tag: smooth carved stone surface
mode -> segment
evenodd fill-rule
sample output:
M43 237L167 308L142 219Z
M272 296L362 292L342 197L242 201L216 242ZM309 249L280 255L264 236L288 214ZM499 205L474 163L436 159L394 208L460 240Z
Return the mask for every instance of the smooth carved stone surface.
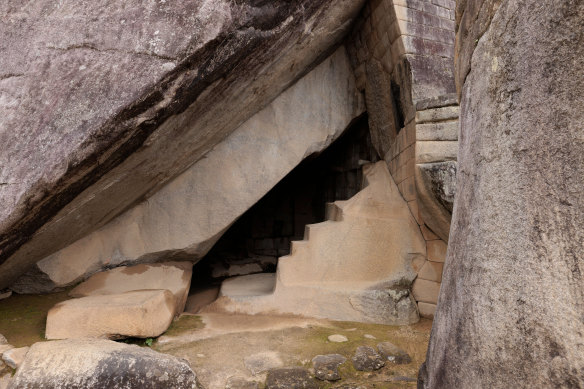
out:
M96 274L70 291L68 296L75 297L81 297L118 294L135 290L150 289L164 289L169 290L173 294L175 301L175 316L183 312L188 295L192 276L192 263L188 262L166 262L168 263L148 264L143 264L129 267L123 266Z
M309 374L308 370L301 368L282 368L280 369L275 369L268 372L266 383L266 389L317 389L318 387L314 379Z
M13 389L22 388L44 388L48 389L69 388L106 388L110 389L175 388L203 389L198 383L196 376L187 361L146 348L105 340L85 339L83 340L68 340L36 343L32 345L21 367L17 371L9 387Z
M112 338L135 337L146 338L159 336L168 328L174 316L176 303L173 294L167 290L139 290L119 294L90 296L61 302L54 306L48 313L46 329L46 339L55 339L86 338Z
M374 348L367 346L361 346L356 349L354 356L352 358L352 362L355 369L361 371L373 371L381 369L385 364L384 359L376 352Z
M449 233L455 194L456 194L456 174L457 164L454 160L445 162L440 162L417 164L414 172L417 191L418 209L424 221L432 231L444 241L448 241Z
M312 359L314 369L316 378L322 380L331 381L335 381L341 379L338 369L340 365L346 362L346 358L339 354L330 354L326 355L318 355Z
M382 342L377 345L377 350L378 348L380 354L388 361L395 364L407 364L411 363L412 359L406 352L390 342Z
M364 188L349 200L335 202L329 212L330 220L305 226L305 240L292 242L290 255L279 258L277 273L272 275L272 288L259 286L254 283L267 275L254 275L234 278L223 283L220 298L213 304L214 308L232 312L255 314L273 312L301 315L311 317L395 325L405 325L417 322L419 317L415 301L409 289L416 276L413 266L415 259L426 257L426 245L419 227L391 176L384 160L364 167ZM254 295L247 292L255 289L260 291Z
M584 2L569 0L506 0L492 14L489 7L477 8L494 2L468 0L458 3L459 14L464 11L472 25L492 18L491 23L480 38L460 32L462 48L476 46L473 53L464 53L466 62L472 58L469 74L459 72L458 79L465 80L461 92L461 130L457 190L445 271L428 351L425 372L421 370L419 387L428 388L538 388L543 387L584 388L584 226L584 195L584 109ZM480 16L475 22L472 14Z
M0 29L3 37L0 64L0 142L3 146L0 155L0 259L0 289L7 286L32 264L98 228L139 200L143 199L198 160L244 121L266 105L330 51L348 30L363 1L344 0L244 1L211 0L163 1L136 6L124 0L109 1L41 0L30 3L8 0L0 8Z
M39 262L34 273L45 273L46 289L70 285L105 267L158 260L187 259L194 261L202 258L230 225L283 178L306 157L325 148L345 130L354 118L364 111L362 96L355 90L353 73L344 48L340 47L329 57L250 119L196 163L149 198L121 215L100 229Z

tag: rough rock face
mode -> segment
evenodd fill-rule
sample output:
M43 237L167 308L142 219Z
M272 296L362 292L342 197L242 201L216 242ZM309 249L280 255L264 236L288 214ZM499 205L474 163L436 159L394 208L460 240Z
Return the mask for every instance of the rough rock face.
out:
M584 387L584 221L584 109L584 2L575 0L522 0L492 1L469 0L459 2L458 72L461 94L461 130L457 192L445 271L425 368L421 370L421 388L489 388ZM484 36L467 33L478 29L484 30Z
M432 230L437 235L444 241L448 241L455 193L456 189L456 168L457 164L454 160L453 161L439 162L416 164L415 180L420 214L426 223Z
M0 6L2 40L0 66L0 141L3 145L0 161L0 263L0 289L5 287L30 265L101 226L195 162L245 120L264 106L302 74L344 35L362 4L359 0L231 1L190 0L185 2L152 2L145 6L136 6L125 1L37 1L33 3L10 0Z
M201 159L149 198L116 218L102 228L39 262L34 270L16 284L36 285L44 291L72 284L103 268L126 263L147 262L170 258L196 260L203 257L228 227L306 157L325 148L344 131L354 118L364 111L363 102L354 85L354 78L345 50L341 47L267 106L248 120Z
M200 389L196 376L187 361L148 349L106 340L70 340L35 343L30 349L23 364L17 371L8 388L20 388L109 388L113 389L170 388Z

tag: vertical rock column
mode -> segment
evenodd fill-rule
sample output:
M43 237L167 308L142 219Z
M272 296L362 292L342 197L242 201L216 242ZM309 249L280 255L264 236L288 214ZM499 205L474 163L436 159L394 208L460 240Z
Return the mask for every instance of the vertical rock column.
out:
M468 0L457 2L457 81L461 104L457 194L453 215L446 265L426 363L421 370L419 388L584 388L584 108L584 2L577 0Z

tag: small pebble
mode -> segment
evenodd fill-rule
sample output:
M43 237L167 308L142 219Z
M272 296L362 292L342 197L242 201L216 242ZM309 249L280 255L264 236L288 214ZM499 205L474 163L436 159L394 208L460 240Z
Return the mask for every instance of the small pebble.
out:
M340 342L347 342L348 340L349 339L345 336L340 334L334 334L327 337L330 342L342 343Z

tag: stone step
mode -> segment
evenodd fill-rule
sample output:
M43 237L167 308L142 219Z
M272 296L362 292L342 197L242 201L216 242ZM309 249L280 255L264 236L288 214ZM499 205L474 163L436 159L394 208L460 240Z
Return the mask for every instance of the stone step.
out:
M272 294L274 290L276 282L276 273L259 273L257 274L235 277L225 280L222 284L219 296L236 297L263 296Z
M329 221L331 220L322 222L319 223L309 224L305 226L304 240L308 241L313 240L313 242L316 238L316 235L321 231L328 228L332 223L335 223L335 221Z
M299 241L292 241L291 244L290 254L287 256L292 256L296 255L299 251L304 250L305 250L309 243L308 240L303 240Z

